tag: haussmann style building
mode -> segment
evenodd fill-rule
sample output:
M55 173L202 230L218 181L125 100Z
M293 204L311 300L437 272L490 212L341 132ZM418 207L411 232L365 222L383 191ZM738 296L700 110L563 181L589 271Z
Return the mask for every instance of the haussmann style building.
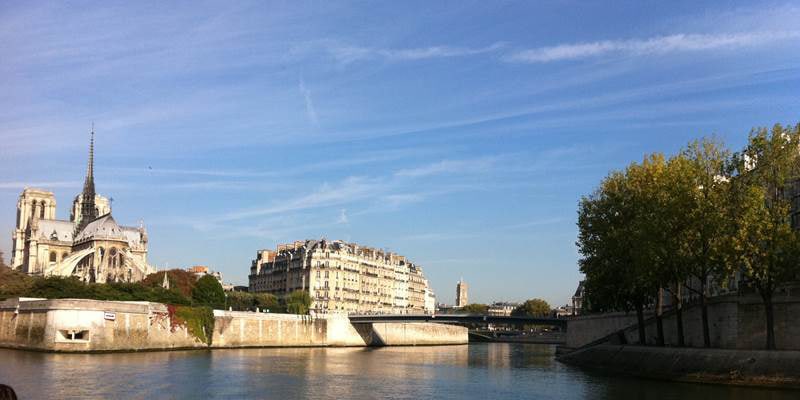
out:
M307 291L312 299L311 310L318 313L337 312L375 314L430 313L435 310L435 298L421 267L409 261L406 257L386 251L337 240L332 241L322 240L301 241L279 245L276 250L258 250L256 259L252 261L249 278L249 292L267 292L280 297L297 290Z
M89 160L83 190L74 200L69 221L56 219L56 200L53 192L32 188L25 188L20 196L17 204L16 227L12 235L12 268L16 269L31 275L48 276L75 276L85 282L137 282L156 270L147 263L148 239L143 223L135 227L119 226L111 214L111 204L108 199L95 193L94 174L94 132L92 132L89 149Z

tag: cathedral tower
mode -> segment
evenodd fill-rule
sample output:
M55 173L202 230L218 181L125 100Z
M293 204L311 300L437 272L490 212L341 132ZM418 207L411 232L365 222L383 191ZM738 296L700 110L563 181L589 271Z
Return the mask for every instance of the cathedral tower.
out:
M84 186L81 195L81 207L80 218L77 222L76 233L81 231L88 223L94 220L98 217L98 211L95 204L95 196L96 198L93 170L93 166L94 156L93 152L94 140L94 130L92 127L90 142L88 163Z

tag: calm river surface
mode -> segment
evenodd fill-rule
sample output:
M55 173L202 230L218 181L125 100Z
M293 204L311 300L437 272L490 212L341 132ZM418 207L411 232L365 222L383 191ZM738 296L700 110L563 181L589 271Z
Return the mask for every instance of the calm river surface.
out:
M514 399L531 398L554 399L749 399L800 399L800 392L662 382L590 374L554 361L554 346L497 343L459 346L374 348L325 348L257 349L104 354L84 355L39 353L0 349L0 383L13 385L21 399L55 399L170 398L203 399L207 398L340 399Z

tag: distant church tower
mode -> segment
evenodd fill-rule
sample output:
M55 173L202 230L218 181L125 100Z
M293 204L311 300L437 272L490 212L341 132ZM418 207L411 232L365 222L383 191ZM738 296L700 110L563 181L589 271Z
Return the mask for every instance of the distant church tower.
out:
M465 307L468 303L468 285L463 281L462 277L457 284L456 291L456 300L455 307Z

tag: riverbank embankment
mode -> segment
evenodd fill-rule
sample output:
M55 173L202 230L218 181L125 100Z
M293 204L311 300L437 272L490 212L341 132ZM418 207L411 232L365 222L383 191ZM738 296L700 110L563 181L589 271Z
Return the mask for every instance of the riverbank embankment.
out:
M310 347L439 345L468 344L467 328L433 323L409 323L401 322L352 324L346 315L337 314L317 316L213 310L213 332L207 332L205 326L192 328L182 321L165 304L146 302L103 301L80 299L23 299L0 301L0 347L45 351L66 352L154 351L158 350L257 347ZM197 334L197 329L202 329L202 335Z
M766 330L765 311L761 298L754 294L740 295L732 294L708 299L708 316L711 348L748 350L764 348L766 341ZM612 312L608 313L584 315L567 319L566 348L575 349L594 344L639 344L637 318L634 312ZM786 291L775 295L773 299L775 344L778 350L800 350L800 292ZM682 319L684 338L684 343L680 344L677 333L677 315L674 309L665 312L663 316L664 343L668 346L704 348L701 307L697 304L684 306ZM647 344L656 344L658 340L657 320L651 310L645 313L645 335Z
M800 351L733 350L725 349L670 348L628 345L597 345L574 351L558 357L561 362L604 373L625 375L637 377L688 382L760 386L800 388Z

